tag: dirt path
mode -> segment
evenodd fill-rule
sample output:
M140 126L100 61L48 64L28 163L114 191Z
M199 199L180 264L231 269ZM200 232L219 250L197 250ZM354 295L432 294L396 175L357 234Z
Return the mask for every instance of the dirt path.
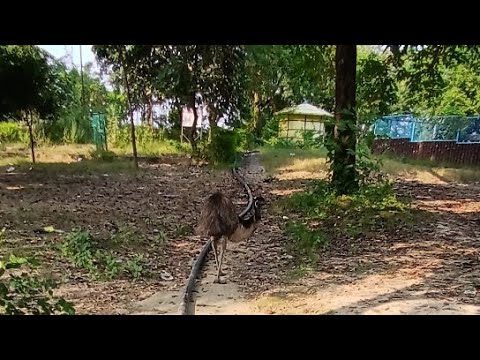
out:
M280 242L284 240L282 233L278 225L273 223L267 209L260 228L248 243L228 244L227 250L224 260L227 284L218 284L212 283L216 272L212 254L210 252L208 261L203 272L203 278L196 295L196 314L200 315L217 314L245 314L260 313L255 308L255 303L251 301L251 296L269 288L280 281L281 273L278 269L285 268L288 259ZM162 291L138 303L132 304L128 312L135 314L177 314L180 303L180 292L177 288L170 291ZM245 159L241 174L251 186L254 195L262 195L268 200L269 194L264 192L261 185L266 174L259 162L257 154L249 154ZM246 198L237 203L239 212L246 206ZM238 193L244 192L239 184Z
M414 207L431 215L427 221L410 233L399 231L394 235L376 234L374 238L366 239L353 250L346 248L324 254L315 269L299 280L288 280L286 275L291 260L285 251L286 239L279 227L284 220L282 216L273 213L270 205L275 200L305 186L305 180L282 179L281 175L271 182L263 182L266 175L256 155L252 154L246 160L245 168L242 174L252 186L253 193L264 195L268 203L262 225L250 242L236 245L230 244L225 257L228 283L223 285L213 283L215 269L212 259L208 262L197 297L196 314L438 314L480 314L480 219L480 186L451 184L437 181L433 184L424 184L413 181L397 180L397 192L401 195L412 195L415 199ZM179 290L174 289L167 293L157 294L137 305L135 313L177 314Z

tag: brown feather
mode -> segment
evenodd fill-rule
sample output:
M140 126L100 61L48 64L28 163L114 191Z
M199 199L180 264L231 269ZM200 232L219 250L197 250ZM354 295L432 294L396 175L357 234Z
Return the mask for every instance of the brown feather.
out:
M205 236L212 236L217 237L226 236L228 237L234 233L238 226L239 220L236 210L232 202L220 192L216 192L209 197L205 203L200 216L196 231L198 235Z

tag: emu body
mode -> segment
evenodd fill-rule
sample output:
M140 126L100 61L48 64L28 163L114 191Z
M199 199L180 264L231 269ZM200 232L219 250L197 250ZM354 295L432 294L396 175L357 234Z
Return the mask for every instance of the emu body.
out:
M227 197L220 192L216 192L207 199L202 210L197 227L197 234L204 236L209 236L213 238L212 244L217 270L215 282L220 283L225 283L220 280L220 275L224 275L221 269L226 248L228 241L235 242L239 242L247 240L251 237L257 227L257 225L261 218L260 209L263 199L259 198L255 199L254 204L254 213L251 217L244 219L239 217L233 204ZM220 244L220 254L216 253Z

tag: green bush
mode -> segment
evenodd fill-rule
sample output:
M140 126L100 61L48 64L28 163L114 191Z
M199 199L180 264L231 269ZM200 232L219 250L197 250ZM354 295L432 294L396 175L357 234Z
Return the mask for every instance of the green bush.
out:
M398 199L394 192L392 184L384 180L362 184L355 194L338 196L328 181L319 181L309 191L295 194L287 199L280 202L279 212L290 211L297 215L299 219L294 219L286 224L285 231L292 240L295 255L306 256L312 259L316 249L325 247L335 239L356 239L369 233L384 230L395 229L399 226L413 225L416 220L410 207L408 201Z
M87 269L93 278L102 278L110 280L125 274L129 275L135 278L139 277L144 273L145 263L144 255L136 255L125 263L118 255L113 252L102 249L98 249L95 241L89 232L79 230L70 233L60 247L63 256L71 260L76 267Z
M213 129L210 143L206 145L206 149L207 158L211 161L216 164L230 164L234 163L237 155L237 150L239 143L239 138L238 134L234 131L223 129L218 127Z
M111 162L115 160L116 156L116 154L115 153L111 151L99 150L95 150L91 152L91 157L94 159L103 161L107 162Z
M10 121L5 122L0 122L0 143L22 143L27 144L29 141L29 136L27 127L22 123Z
M38 315L63 314L75 315L75 310L72 304L64 299L53 296L53 289L57 286L52 280L40 278L24 271L19 274L9 274L9 278L1 278L7 270L15 269L19 269L27 265L34 266L35 262L25 258L21 258L11 255L7 261L0 261L0 314L17 315L29 314Z

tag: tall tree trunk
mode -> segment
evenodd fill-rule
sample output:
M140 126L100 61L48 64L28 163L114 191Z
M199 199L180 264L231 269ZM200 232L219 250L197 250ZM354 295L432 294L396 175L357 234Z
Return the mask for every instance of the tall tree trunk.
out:
M253 107L254 125L255 133L257 138L260 138L263 127L262 120L260 116L260 100L259 95L256 91L254 94L254 99L253 103L254 109Z
M193 153L195 154L197 149L196 146L195 136L197 124L198 122L198 116L196 106L196 95L197 94L193 93L191 99L190 106L191 106L193 110L193 114L194 118L191 130L189 134L189 139L192 149Z
M133 110L131 102L130 89L127 74L127 68L123 52L121 54L122 70L127 97L128 106L129 108L128 110L130 119L131 127L131 133L132 147L134 160L134 164L135 168L138 168L138 161L136 141L135 128L133 116Z
M209 132L209 136L208 141L211 142L212 138L212 132L216 130L215 129L217 126L217 112L213 105L209 105L208 109L208 113L209 127L210 127Z
M28 111L26 114L26 122L28 127L30 140L30 145L31 151L32 161L35 165L36 161L35 156L35 145L33 131L33 116L31 111Z
M145 104L142 104L140 107L140 117L142 126L144 126L145 125L147 121L147 117L146 112L147 114L147 109Z
M147 119L151 127L153 128L153 94L151 90L148 95L148 113L147 111L148 116Z
M356 64L357 52L356 45L336 45L336 68L335 115L336 123L334 131L334 140L335 144L333 160L333 174L332 181L335 188L339 194L346 194L351 193L358 189L358 182L356 176L355 162L356 138Z

